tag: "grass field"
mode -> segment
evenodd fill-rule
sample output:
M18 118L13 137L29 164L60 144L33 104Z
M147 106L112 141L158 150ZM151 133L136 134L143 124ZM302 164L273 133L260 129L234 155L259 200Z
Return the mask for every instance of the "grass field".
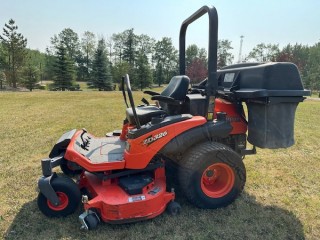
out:
M101 224L96 231L84 232L79 230L78 216L82 209L67 218L53 219L47 218L39 212L36 202L37 192L37 181L41 174L40 160L47 156L53 145L65 131L75 128L86 128L95 135L103 135L107 132L121 127L125 109L120 92L48 92L0 93L0 238L9 239L306 239L320 239L320 141L320 101L307 101L299 105L296 116L295 129L296 145L288 149L272 150L258 149L258 155L249 156L244 160L247 170L247 183L243 194L231 205L223 209L213 210L200 210L191 205L177 192L177 200L182 206L182 213L176 217L171 217L166 213L152 220L130 224L117 225ZM141 99L142 93L134 92L137 102Z

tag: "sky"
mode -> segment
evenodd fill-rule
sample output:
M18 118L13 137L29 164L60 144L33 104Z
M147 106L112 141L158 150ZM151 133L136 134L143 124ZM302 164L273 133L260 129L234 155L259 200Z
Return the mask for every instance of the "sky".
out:
M320 0L314 0L223 0L142 0L31 0L0 0L0 30L11 18L15 20L20 32L28 39L28 47L42 51L50 44L50 38L59 33L65 28L71 28L81 36L84 31L90 31L100 36L109 37L114 33L119 33L127 29L134 28L135 34L146 34L158 40L164 37L171 37L174 45L178 48L179 31L182 22L203 5L214 6L217 10L219 18L219 39L229 39L232 43L235 62L239 58L240 36L244 36L243 42L242 59L256 45L262 42L276 44L282 47L289 43L293 44L298 43L312 45L320 41ZM208 17L202 17L187 28L187 45L195 43L200 47L208 47Z

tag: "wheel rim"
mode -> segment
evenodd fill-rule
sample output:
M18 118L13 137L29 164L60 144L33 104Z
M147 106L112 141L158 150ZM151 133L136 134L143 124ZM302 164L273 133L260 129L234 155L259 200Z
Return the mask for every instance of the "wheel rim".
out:
M58 206L53 205L48 199L47 201L48 207L53 210L56 211L60 211L64 209L68 206L69 201L68 197L65 193L61 192L56 192L57 195L59 199L60 203Z
M204 193L208 196L214 198L219 198L224 196L228 194L231 190L234 184L235 179L235 175L231 167L224 163L217 163L210 165L203 173L201 179L201 188Z

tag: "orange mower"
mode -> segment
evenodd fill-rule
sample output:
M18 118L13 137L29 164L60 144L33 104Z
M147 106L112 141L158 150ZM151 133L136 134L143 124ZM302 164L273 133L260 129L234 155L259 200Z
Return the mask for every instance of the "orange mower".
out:
M159 106L146 103L136 108L132 94L129 76L125 75L122 80L122 92L127 108L121 131L115 131L103 137L97 137L89 133L86 129L69 131L63 134L54 146L48 158L42 159L42 176L38 182L40 191L37 201L40 212L49 217L63 217L75 212L82 201L84 211L79 217L82 228L88 230L96 228L99 222L124 223L154 218L162 213L167 209L170 214L175 215L179 213L182 207L175 201L175 191L167 186L166 165L173 163L178 186L184 196L196 207L210 209L224 207L233 202L243 190L246 180L246 171L243 161L245 155L256 153L256 146L262 148L287 148L294 144L294 121L296 106L311 92L304 90L297 67L291 63L247 63L232 65L217 71L218 18L216 8L204 6L183 22L180 29L179 50L180 75L173 77L167 87L160 93L145 91L154 100L159 102ZM187 26L205 14L209 16L208 78L189 89L190 79L185 74L185 54L186 32ZM66 176L57 175L52 169L59 166ZM248 117L244 114L243 103L248 107ZM247 149L247 141L253 145L252 149Z

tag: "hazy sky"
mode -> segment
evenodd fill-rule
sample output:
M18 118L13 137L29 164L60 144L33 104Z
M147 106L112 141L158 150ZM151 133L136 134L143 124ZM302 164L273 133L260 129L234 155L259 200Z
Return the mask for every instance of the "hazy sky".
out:
M240 36L244 34L243 55L247 53L257 44L262 42L277 44L281 47L288 43L299 43L312 45L320 40L320 0L271 0L267 1L257 0L218 0L214 1L202 0L112 0L33 0L0 0L0 23L1 29L10 18L14 19L19 27L19 31L28 39L28 48L43 50L50 44L50 38L65 28L71 28L81 36L84 31L88 30L96 34L108 37L114 33L118 33L130 28L134 28L136 34L146 34L158 40L165 36L172 38L174 44L178 49L178 39L180 26L183 21L203 5L214 5L217 9L219 17L219 39L228 39L232 41L233 51L236 60L238 59L240 40ZM207 16L189 26L187 33L187 44L195 43L202 47L207 47L208 29Z

